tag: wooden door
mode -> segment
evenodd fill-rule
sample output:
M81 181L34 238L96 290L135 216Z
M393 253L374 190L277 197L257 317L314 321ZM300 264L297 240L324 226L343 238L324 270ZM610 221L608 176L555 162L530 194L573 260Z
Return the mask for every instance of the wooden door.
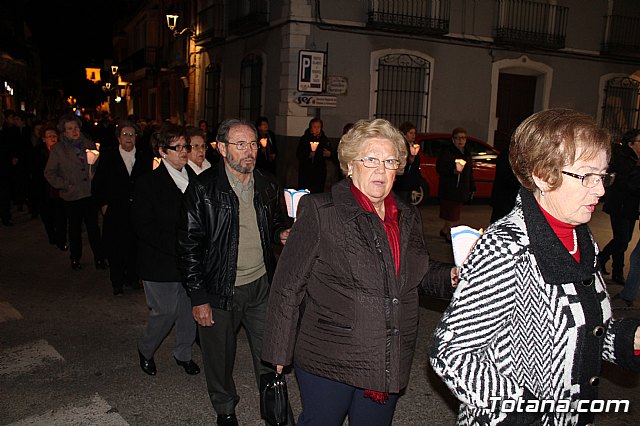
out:
M494 135L494 145L498 150L502 150L509 144L512 133L522 121L534 112L534 108L537 77L504 73L500 73L499 79L496 114L498 120L497 129Z

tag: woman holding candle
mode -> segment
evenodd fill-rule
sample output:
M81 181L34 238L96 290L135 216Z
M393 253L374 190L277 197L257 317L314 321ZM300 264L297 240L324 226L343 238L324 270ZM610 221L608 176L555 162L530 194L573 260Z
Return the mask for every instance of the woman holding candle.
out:
M274 132L270 129L269 122L266 117L259 117L256 121L256 126L258 133L259 148L257 153L256 162L256 167L268 171L274 175L276 175L276 168L277 146Z
M391 424L399 394L407 385L416 342L418 322L418 292L424 292L446 298L451 296L453 274L451 266L430 260L422 232L421 218L416 208L390 194L396 173L403 172L406 160L406 143L401 133L386 120L360 121L341 138L338 155L341 169L348 178L337 183L328 193L307 195L300 199L297 216L279 260L271 288L263 341L262 358L282 371L284 365L294 365L304 408L297 425L340 426L348 414L350 424L377 426Z
M323 123L321 119L316 117L309 122L309 127L299 141L297 149L297 157L299 161L298 180L298 189L307 189L312 193L317 193L324 192L327 170L326 160L331 157L333 151L329 140L325 135L323 131Z
M440 203L440 217L444 222L439 234L448 242L451 242L450 232L452 225L459 220L462 206L475 191L475 184L473 176L471 154L465 147L467 139L467 131L459 126L452 131L452 143L441 150L436 163L436 170L439 175L438 196Z
M401 124L398 128L404 136L407 150L407 162L402 175L397 176L393 188L395 193L406 201L411 203L411 193L419 188L421 176L420 173L420 157L419 152L420 146L415 144L416 132L416 128L414 124L408 121Z
M62 135L60 142L53 145L44 173L45 177L52 187L59 190L60 197L64 200L69 222L69 238L71 265L74 270L81 270L82 245L81 230L83 221L86 227L90 245L93 252L96 269L107 269L97 218L97 206L92 198L91 189L94 165L89 164L87 151L96 150L95 143L80 132L82 121L72 113L61 116L57 127Z

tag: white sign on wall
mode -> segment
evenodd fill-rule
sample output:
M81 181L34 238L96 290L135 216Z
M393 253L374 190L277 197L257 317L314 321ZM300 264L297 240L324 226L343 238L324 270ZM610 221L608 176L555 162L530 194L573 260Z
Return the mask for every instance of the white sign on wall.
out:
M309 51L300 50L299 55L298 91L303 92L321 93L323 91L325 52Z
M321 96L313 95L301 95L296 98L296 102L301 106L306 107L328 107L335 108L337 105L337 98L334 96L329 96L319 95Z
M327 94L332 95L343 95L347 94L348 86L348 81L347 77L337 76L327 76L327 86L326 90Z

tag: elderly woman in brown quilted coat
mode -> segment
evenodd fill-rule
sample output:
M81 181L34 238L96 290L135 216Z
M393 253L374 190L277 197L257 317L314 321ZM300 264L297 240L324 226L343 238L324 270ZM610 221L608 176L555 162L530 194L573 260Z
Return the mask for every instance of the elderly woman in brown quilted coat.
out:
M347 414L351 425L390 425L399 394L407 385L415 347L418 324L418 293L422 292L446 298L451 296L452 266L431 261L422 233L421 217L416 208L390 193L397 172L404 170L407 154L403 135L386 120L378 120L360 121L342 138L338 150L341 169L348 178L335 185L329 193L308 195L301 199L296 220L280 259L272 285L263 341L262 358L282 371L283 366L293 364L300 389L303 408L298 425L342 425Z

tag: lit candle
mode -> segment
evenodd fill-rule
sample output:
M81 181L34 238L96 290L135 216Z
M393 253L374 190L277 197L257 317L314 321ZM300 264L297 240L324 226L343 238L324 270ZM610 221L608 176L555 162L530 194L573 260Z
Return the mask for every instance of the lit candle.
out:
M210 146L215 150L217 146L217 142L215 141L211 142L210 141Z
M160 157L154 157L153 162L153 164L152 167L154 171L160 164L162 160Z
M96 150L98 150L99 152L100 147L100 143L96 142L95 144L96 146Z
M267 138L262 138L260 139L260 143L262 147L262 148L266 148L267 144Z
M315 141L311 141L310 143L310 147L312 152L315 152L319 144L319 142Z
M420 147L420 145L418 144L414 144L410 147L410 151L412 156L416 156L418 154Z
M90 165L94 165L97 160L99 156L99 152L98 150L94 150L86 149L86 151L87 163Z

